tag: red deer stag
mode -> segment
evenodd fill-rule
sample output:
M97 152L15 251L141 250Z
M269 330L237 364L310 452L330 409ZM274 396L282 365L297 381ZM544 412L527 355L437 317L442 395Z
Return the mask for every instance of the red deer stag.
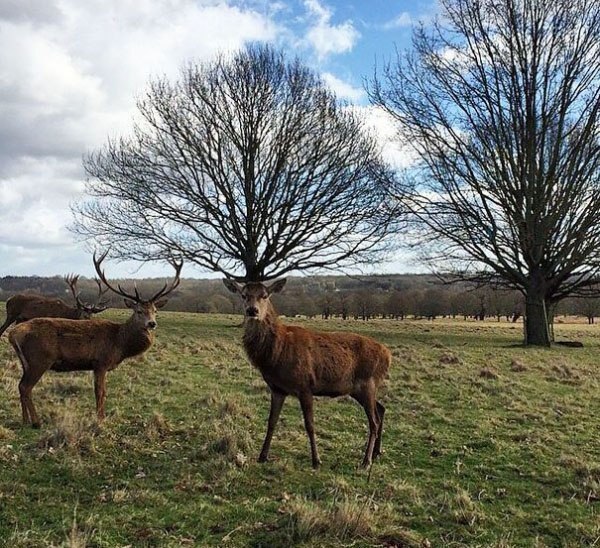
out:
M136 287L135 294L125 292L119 284L116 289L107 280L100 265L108 253L104 253L98 260L94 254L94 264L101 281L113 292L124 297L126 306L132 310L132 315L124 324L100 319L91 319L85 322L54 318L38 318L18 325L9 333L9 340L22 363L23 373L19 386L23 420L25 424L30 422L33 427L39 427L40 422L31 397L32 389L47 370L62 372L88 370L94 372L94 385L98 420L102 421L105 417L106 373L114 369L124 360L144 353L153 344L157 310L167 303L165 297L179 285L182 263L171 262L176 272L174 280L169 284L165 284L155 295L145 300L141 298Z
M80 298L80 293L77 288L79 276L71 275L64 278L70 288L75 300L75 306L68 305L60 299L34 294L17 294L7 300L6 305L6 320L0 328L0 337L12 323L20 323L35 318L48 317L72 319L89 319L92 315L106 310L107 301L102 300L107 290L103 290L98 279L98 296L95 304L85 303Z
M257 282L242 284L224 278L223 283L231 292L240 294L245 304L245 331L243 339L244 348L252 364L259 370L271 391L271 404L267 432L259 458L259 463L267 460L273 433L286 397L291 394L299 399L310 444L313 468L321 463L317 450L313 422L313 396L327 396L331 397L350 395L364 408L369 422L369 434L362 466L367 468L381 452L381 441L385 408L376 398L377 389L387 374L391 361L391 353L386 347L370 338L352 333L334 333L315 331L295 326L284 325L280 320L270 301L270 296L281 291L285 284L285 278L268 285Z

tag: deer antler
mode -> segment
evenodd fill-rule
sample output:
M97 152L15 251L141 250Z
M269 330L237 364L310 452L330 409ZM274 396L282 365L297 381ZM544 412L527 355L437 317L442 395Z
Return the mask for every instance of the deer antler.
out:
M98 295L95 304L90 306L93 313L98 313L103 311L107 309L110 299L103 299L104 295L111 289L109 288L103 289L102 282L97 278L94 279L98 287Z
M165 283L163 287L153 296L149 300L150 302L154 302L163 297L171 293L180 283L180 275L182 268L183 264L183 260L178 261L174 259L171 259L168 261L175 270L175 277L171 283L172 284Z
M79 297L80 293L77 289L77 285L79 277L79 275L70 274L65 276L64 280L70 288L78 308L85 308L86 305L81 301Z
M125 292L122 288L120 284L116 288L109 283L105 276L104 272L101 268L101 264L108 254L108 249L97 259L95 251L93 257L94 266L99 278L106 286L108 288L115 293L133 301L138 302L143 302L137 290L137 287L135 287L135 295Z
M128 293L118 284L117 288L113 287L106 279L104 272L101 268L101 264L108 254L108 249L99 258L96 258L96 253L94 253L93 260L96 271L100 279L111 291L136 302L143 302L143 301L134 282L135 295ZM164 286L154 295L146 302L153 302L171 293L180 283L180 275L183 264L183 260L177 261L174 259L168 261L175 270L175 279L169 284L165 282Z

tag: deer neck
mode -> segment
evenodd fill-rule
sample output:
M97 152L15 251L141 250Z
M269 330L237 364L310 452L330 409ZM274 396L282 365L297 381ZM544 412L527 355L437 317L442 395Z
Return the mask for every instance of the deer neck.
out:
M120 325L118 339L121 350L122 359L135 356L143 353L152 345L154 338L154 333L134 322L132 316L128 321Z
M252 362L257 368L261 369L270 367L276 361L281 349L282 340L280 333L282 325L273 306L269 302L267 314L263 320L258 320L246 319L245 324L245 331L243 341L246 352Z

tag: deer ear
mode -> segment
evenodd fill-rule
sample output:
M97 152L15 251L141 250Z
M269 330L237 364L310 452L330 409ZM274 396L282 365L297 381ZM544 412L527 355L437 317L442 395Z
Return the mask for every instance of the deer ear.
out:
M163 307L167 304L168 300L169 299L162 299L154 303L154 306L158 309L162 308Z
M236 281L225 278L222 279L222 280L225 286L230 292L235 293L241 293L242 287L242 285L237 282Z
M129 299L124 299L125 304L128 308L133 309L135 308L136 304L135 302Z
M286 278L284 278L274 282L269 286L266 287L268 293L271 294L278 293L282 290L286 283Z

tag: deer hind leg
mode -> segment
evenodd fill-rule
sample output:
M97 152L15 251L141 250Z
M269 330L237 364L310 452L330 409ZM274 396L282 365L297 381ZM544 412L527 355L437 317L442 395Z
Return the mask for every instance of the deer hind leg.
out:
M313 468L317 468L321 463L318 453L315 436L314 428L313 405L313 395L310 393L302 393L299 397L304 419L305 428L310 442L312 461Z
M98 421L101 422L104 420L105 416L106 385L106 370L99 370L94 372L94 386L96 402L96 408Z
M31 396L32 390L42 376L44 369L39 370L31 368L29 362L17 340L10 340L22 365L23 374L19 384L19 391L23 422L25 424L30 424L35 428L39 428L40 422L34 405Z
M285 394L271 390L271 404L267 431L261 451L257 462L266 462L268 459L268 455L274 430L279 418L286 396Z
M364 409L368 420L369 428L369 434L366 446L365 455L362 464L362 468L368 468L372 463L375 445L379 430L379 420L376 403L375 392L375 387L372 381L369 381L356 392L351 395Z
M23 423L26 424L30 423L33 428L40 428L40 421L33 403L31 395L33 387L35 386L41 377L41 374L32 375L30 372L26 371L23 375L19 384L19 389L22 412L23 419Z
M376 409L379 423L377 435L375 442L373 453L373 459L374 459L381 455L381 446L384 416L386 408L378 401L376 401Z

